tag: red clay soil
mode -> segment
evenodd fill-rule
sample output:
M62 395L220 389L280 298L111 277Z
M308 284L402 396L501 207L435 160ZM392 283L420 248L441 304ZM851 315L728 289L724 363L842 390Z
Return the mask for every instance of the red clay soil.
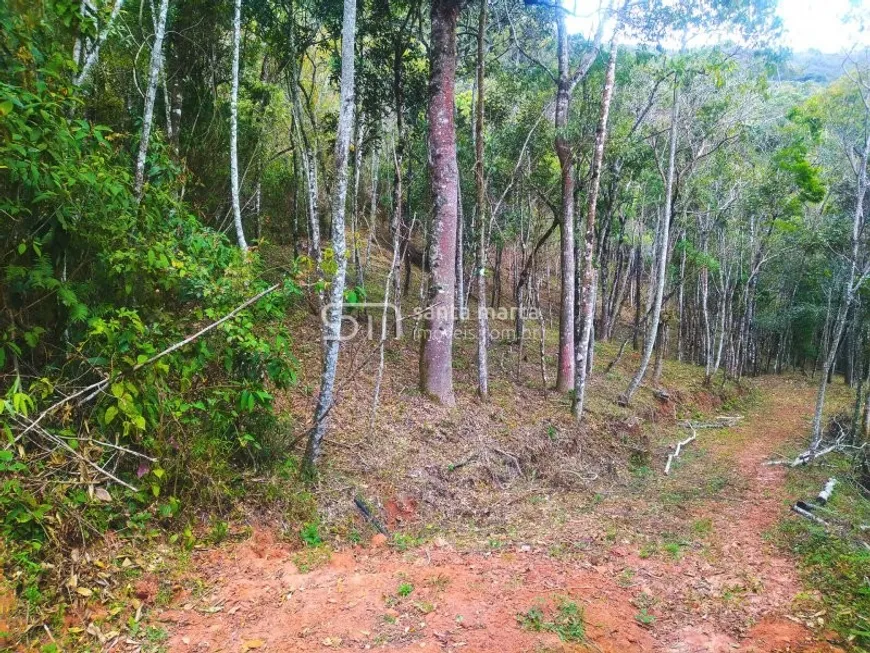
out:
M807 407L812 405L808 390L779 383L763 390L768 399L737 431L730 450L725 444L711 452L727 465L734 465L746 482L733 502L708 506L697 515L712 519L710 552L706 555L687 555L679 560L642 559L632 547L614 546L603 561L556 561L542 551L521 547L495 554L461 553L442 541L401 554L378 543L333 554L331 562L308 573L299 573L291 549L260 529L249 541L197 554L195 567L211 592L201 599L181 599L176 607L157 616L170 633L169 651L354 651L358 650L512 652L595 650L607 652L659 651L673 653L840 651L790 613L794 599L802 590L793 561L783 557L763 536L786 511L783 469L762 465L778 448L806 431ZM545 622L556 619L559 597L567 597L584 611L587 644L562 642L557 634L524 628L517 616L539 607ZM656 597L655 624L647 629L639 621L638 591ZM742 588L732 613L718 598L731 587ZM631 587L619 582L619 571L629 566L636 572ZM411 593L400 597L402 584Z

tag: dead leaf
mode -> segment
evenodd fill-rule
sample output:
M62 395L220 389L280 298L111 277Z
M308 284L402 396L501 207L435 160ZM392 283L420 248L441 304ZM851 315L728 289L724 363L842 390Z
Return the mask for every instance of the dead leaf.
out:
M264 640L260 639L251 639L243 642L242 647L242 651L247 651L249 650L262 648L265 644Z
M93 591L91 589L84 587L79 587L76 589L76 593L83 597L89 597L93 595Z

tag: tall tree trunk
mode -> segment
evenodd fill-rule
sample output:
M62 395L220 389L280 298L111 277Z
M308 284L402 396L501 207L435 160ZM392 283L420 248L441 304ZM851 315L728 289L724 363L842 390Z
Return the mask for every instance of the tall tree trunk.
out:
M686 235L684 230L680 238L682 242L680 264L680 272L678 298L678 321L677 328L678 332L677 355L678 362L682 362L684 357L684 332L685 294L684 290L685 286L686 255Z
M106 25L103 29L97 36L96 41L92 42L90 51L86 51L85 47L88 41L81 42L81 45L78 44L73 56L77 55L75 63L79 63L78 58L84 55L84 61L81 65L79 73L74 79L74 85L78 87L82 86L89 78L94 65L98 62L100 49L105 42L114 25L121 10L123 8L124 0L115 0L112 11Z
M455 296L457 315L457 320L465 321L467 309L466 310L464 287L465 289L464 258L464 212L461 185L461 174L457 180L457 189L458 193L457 202L457 228L456 232L457 244L457 253L455 265L455 275L456 279L455 288Z
M575 176L573 154L567 135L568 114L571 96L569 73L569 60L568 37L564 12L557 9L558 82L555 113L555 147L561 170L561 229L560 256L562 285L561 289L558 360L556 388L560 392L567 392L573 389L575 381L574 360L574 306L575 284L574 225L574 200Z
M233 35L232 84L230 104L230 161L231 183L231 198L234 222L238 246L244 252L248 252L248 246L245 238L241 210L238 156L238 109L241 27L241 20L242 0L235 0L234 6Z
M594 345L592 335L593 323L595 312L595 284L597 272L594 258L597 207L610 107L614 89L617 49L615 37L611 44L593 155L586 221L585 246L581 279L581 299L577 315L579 340L576 344L576 353L575 368L576 373L575 396L573 407L574 416L578 419L582 418L584 404L588 362L590 350Z
M393 213L391 225L391 232L402 234L404 223L404 192L403 188L405 141L404 114L404 94L402 74L402 64L404 53L404 43L400 35L394 40L393 65L393 90L394 110L396 122L396 135L393 160L394 164ZM402 257L395 263L396 271L393 277L394 295L398 303L401 298L401 279L400 270L402 263ZM402 240L399 249L404 249ZM409 230L407 237L411 235Z
M670 136L670 142L664 213L662 220L657 257L658 261L656 266L655 293L651 316L647 326L647 335L639 368L635 376L630 383L625 393L620 399L620 403L628 405L642 382L651 358L656 341L661 312L667 273L667 259L669 240L669 229L673 203L673 196L677 139L678 99L678 81L674 79L673 104L671 115Z
M445 405L455 404L452 373L452 354L454 323L453 312L454 307L458 168L456 156L456 138L454 116L454 103L456 60L456 28L460 7L460 0L433 0L431 7L430 68L428 116L428 159L433 209L431 238L429 252L430 279L425 331L421 346L420 373L421 391Z
M314 471L320 455L327 424L327 417L333 405L333 394L338 362L341 332L343 300L345 287L346 267L345 216L348 181L348 160L354 117L356 9L356 0L344 0L342 31L340 92L340 101L335 150L336 180L332 204L332 243L336 268L330 287L329 302L325 309L323 369L320 392L314 415L314 425L307 444L304 461L304 466L309 473Z
M301 119L302 113L297 95L294 102L294 124L299 147L299 153L306 180L308 225L308 255L319 267L322 257L322 251L320 239L319 196L316 150L311 149L308 139L306 139Z
M485 95L484 90L485 68L485 38L488 0L481 0L477 39L477 94L475 136L475 170L477 214L479 218L479 228L477 250L478 317L478 393L482 400L488 398L488 363L487 358L488 336L488 318L485 301L486 293L486 280L485 276L486 264L487 237L486 230L487 223L485 174L484 163L484 115Z
M161 0L154 41L151 53L149 69L149 77L144 106L142 130L135 171L134 190L137 201L141 201L144 186L145 170L151 132L153 125L153 115L163 57L162 51L168 12L169 0Z
M352 257L356 283L359 287L363 287L363 275L359 242L359 195L361 172L363 161L363 131L362 126L363 116L359 114L355 125L354 148L354 167L353 188L351 202Z

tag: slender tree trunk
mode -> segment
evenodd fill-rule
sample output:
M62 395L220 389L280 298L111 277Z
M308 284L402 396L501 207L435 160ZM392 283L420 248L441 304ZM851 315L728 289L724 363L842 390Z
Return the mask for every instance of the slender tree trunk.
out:
M677 358L680 363L684 358L684 306L685 300L684 296L686 261L686 244L685 246L686 235L684 230L681 238L682 242L680 264L680 272L678 298L678 321L677 328L678 332L677 353Z
M248 247L245 237L242 218L240 196L238 153L238 108L241 26L242 0L234 0L233 37L232 86L230 104L230 152L231 194L232 206L236 235L239 248L244 252L248 252Z
M575 323L574 316L575 277L574 230L574 200L575 178L573 155L567 135L568 114L571 96L569 74L569 60L568 37L564 12L557 10L557 39L559 72L555 114L555 147L561 170L561 238L560 256L562 280L560 310L558 362L556 388L558 392L567 392L573 389L575 381L574 352Z
M359 114L355 125L354 148L354 169L353 188L351 200L351 222L352 244L352 256L356 283L359 287L363 287L363 278L361 258L359 243L359 193L363 155L362 148L363 135L362 126L363 116Z
M678 101L677 82L675 78L673 93L673 104L671 116L669 161L666 185L664 214L662 220L655 284L655 296L652 308L652 314L647 326L647 336L639 368L635 376L629 385L625 393L620 399L620 403L628 405L642 382L651 358L655 345L661 313L667 269L668 240L670 220L672 211L677 137Z
M78 46L74 54L76 57L76 63L79 63L78 59L84 56L84 61L81 65L79 73L74 80L74 85L78 87L82 86L89 78L95 64L98 62L100 49L103 45L112 29L121 10L123 8L124 0L115 0L112 11L106 25L98 35L95 42L91 42L91 48L89 52L85 49L87 41Z
M319 195L316 151L312 150L308 141L305 136L301 119L302 113L297 96L294 106L295 114L294 122L296 127L300 158L305 175L307 195L308 233L309 238L308 249L308 255L319 268L322 257L322 251L320 239Z
M142 131L136 164L134 182L134 190L137 202L141 200L145 179L145 169L153 121L153 115L163 57L162 51L168 12L169 0L161 0L154 41L151 53L148 84L146 92L143 115Z
M488 396L488 363L487 358L488 336L488 318L485 301L486 293L486 262L487 238L486 229L487 223L485 174L484 163L484 111L485 95L484 91L485 69L485 39L488 0L481 0L481 5L478 24L477 45L477 94L475 136L475 170L477 214L479 218L479 228L477 248L478 319L478 395L485 400Z
M329 412L333 405L333 394L338 362L341 332L343 302L347 262L346 257L345 210L348 181L348 159L354 119L356 0L344 0L341 55L340 101L335 150L336 180L332 204L332 241L336 270L330 286L329 302L324 311L324 354L320 393L314 415L314 425L306 447L304 466L309 473L314 471L321 453Z
M864 280L864 275L859 279L858 259L860 250L862 229L864 220L864 206L868 183L867 168L870 155L870 133L868 133L861 156L858 173L856 200L851 241L851 258L847 283L844 285L843 298L828 346L828 350L820 380L813 420L813 450L820 444L822 436L822 421L826 391L829 376L833 370L840 341L845 328L849 311L861 284Z
M362 282L369 265L371 256L371 248L377 221L378 184L380 156L380 150L376 149L372 154L371 171L371 183L368 227L368 233L365 262L361 276L360 282Z
M455 290L455 295L457 314L457 319L463 322L466 318L465 289L464 260L464 212L461 185L461 175L457 180L458 197L457 198L457 228L456 232L457 244L457 252L455 268L455 275L456 279Z
M575 385L574 416L578 419L582 418L587 378L587 365L593 343L592 333L595 310L595 283L597 272L594 259L597 206L607 132L609 114L615 83L615 74L617 53L616 38L611 43L609 59L605 80L591 168L591 177L586 220L585 246L581 282L581 299L577 315L579 340L576 344L576 355L575 366L576 376Z
M391 231L401 234L404 223L404 192L403 187L405 143L404 112L404 94L402 74L402 63L404 52L404 43L399 35L394 41L393 66L393 90L394 110L396 122L396 135L393 160L394 164L393 211L391 226ZM402 257L396 263L397 270L393 277L395 299L399 303L401 290L401 273ZM403 242L400 242L400 249L403 249ZM409 230L407 237L411 235Z
M433 0L431 7L430 68L428 118L429 171L433 206L431 244L429 250L430 281L425 333L421 343L420 382L422 392L442 403L450 405L455 404L452 373L452 352L454 323L453 312L454 306L458 169L456 155L456 138L454 116L454 103L456 60L456 28L460 7L459 0Z
M392 277L396 272L400 254L401 235L397 230L393 235L393 247L391 263L384 286L384 296L382 310L379 349L379 364L376 376L373 398L370 426L374 428L376 421L385 363L385 345L387 337L387 322L390 300L390 292L392 285ZM396 318L398 323L398 314Z

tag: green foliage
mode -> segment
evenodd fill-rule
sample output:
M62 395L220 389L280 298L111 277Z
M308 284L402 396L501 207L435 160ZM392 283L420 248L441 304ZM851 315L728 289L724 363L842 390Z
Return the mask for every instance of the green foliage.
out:
M397 592L398 596L404 598L409 596L414 591L414 587L411 583L403 582L398 587Z
M795 521L789 521L780 526L790 548L802 557L805 574L810 586L817 588L831 606L831 625L858 646L870 647L870 629L867 624L866 615L870 614L870 590L866 581L867 570L870 565L870 551L855 546L850 542L828 534L822 529L814 525Z
M585 622L583 609L575 602L566 597L557 597L556 608L552 620L547 620L544 610L538 606L530 608L527 612L517 615L518 622L523 629L535 632L549 632L557 634L563 642L580 643L586 640Z
M323 543L323 539L320 533L318 522L311 522L304 525L300 532L300 537L305 544L310 547L315 547L319 546Z
M79 3L55 1L50 11L17 3L0 7L0 224L4 252L0 298L5 310L0 320L0 423L5 442L0 452L0 536L9 541L22 595L35 604L44 600L43 559L62 562L62 553L110 529L126 537L151 536L159 526L185 531L185 543L193 537L183 517L203 503L223 511L249 490L245 480L252 469L261 474L286 459L289 436L272 413L273 390L295 382L295 365L283 316L299 291L291 281L204 336L154 362L154 356L220 318L269 285L257 256L244 257L224 235L208 228L180 198L183 175L165 147L156 146L151 153L149 182L141 202L133 195L130 158L122 135L86 119L79 90L72 86L67 41L77 26ZM28 420L85 385L106 380L105 390L47 413L36 428L23 432ZM227 522L217 517L209 539L219 541L227 537ZM126 484L111 483L103 468Z

